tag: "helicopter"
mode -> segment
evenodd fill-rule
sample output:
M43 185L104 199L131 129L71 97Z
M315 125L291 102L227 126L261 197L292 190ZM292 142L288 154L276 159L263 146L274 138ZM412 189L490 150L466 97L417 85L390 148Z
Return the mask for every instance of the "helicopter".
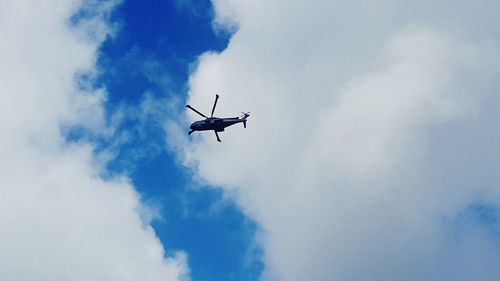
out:
M186 105L186 107L192 110L206 119L198 121L193 122L190 126L190 130L187 135L191 135L194 131L200 131L213 130L216 136L218 142L221 142L218 133L224 131L226 127L239 123L243 123L244 128L246 128L247 119L250 115L250 112L242 112L243 115L241 117L223 118L213 117L219 96L217 93L216 96L212 111L210 117L208 117L203 114L189 105Z

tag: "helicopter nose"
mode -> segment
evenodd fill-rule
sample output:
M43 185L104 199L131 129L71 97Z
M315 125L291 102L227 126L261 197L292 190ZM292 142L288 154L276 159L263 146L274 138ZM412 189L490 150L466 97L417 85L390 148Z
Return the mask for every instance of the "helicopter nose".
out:
M194 123L190 125L190 129L194 130L195 128L195 123Z

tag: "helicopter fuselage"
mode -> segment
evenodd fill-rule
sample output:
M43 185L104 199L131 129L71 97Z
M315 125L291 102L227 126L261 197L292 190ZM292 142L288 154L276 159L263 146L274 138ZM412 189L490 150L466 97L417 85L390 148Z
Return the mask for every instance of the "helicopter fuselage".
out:
M246 118L240 118L236 117L232 118L223 118L211 117L204 120L197 121L193 122L190 126L191 131L200 131L213 130L217 132L223 132L226 127L239 123L246 121Z

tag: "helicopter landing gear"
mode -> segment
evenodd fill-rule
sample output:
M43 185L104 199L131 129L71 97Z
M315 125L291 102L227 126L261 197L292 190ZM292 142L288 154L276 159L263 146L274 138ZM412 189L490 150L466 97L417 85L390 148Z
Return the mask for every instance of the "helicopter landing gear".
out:
M214 130L214 132L216 136L218 142L222 142L221 141L218 134L216 130Z

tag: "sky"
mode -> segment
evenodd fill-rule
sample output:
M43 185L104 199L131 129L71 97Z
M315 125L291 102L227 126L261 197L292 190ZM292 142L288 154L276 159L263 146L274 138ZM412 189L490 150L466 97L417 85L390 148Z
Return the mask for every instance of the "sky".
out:
M459 1L356 0L352 1L300 0L52 0L50 5L34 0L0 0L0 137L0 275L2 280L130 280L197 281L252 280L261 281L348 280L497 280L500 273L500 135L497 124L500 119L500 4L497 0ZM247 127L235 125L220 133L221 144L211 132L196 132L188 137L189 124L200 117L184 107L188 103L207 115L217 93L220 97L215 116L232 117L251 110Z

